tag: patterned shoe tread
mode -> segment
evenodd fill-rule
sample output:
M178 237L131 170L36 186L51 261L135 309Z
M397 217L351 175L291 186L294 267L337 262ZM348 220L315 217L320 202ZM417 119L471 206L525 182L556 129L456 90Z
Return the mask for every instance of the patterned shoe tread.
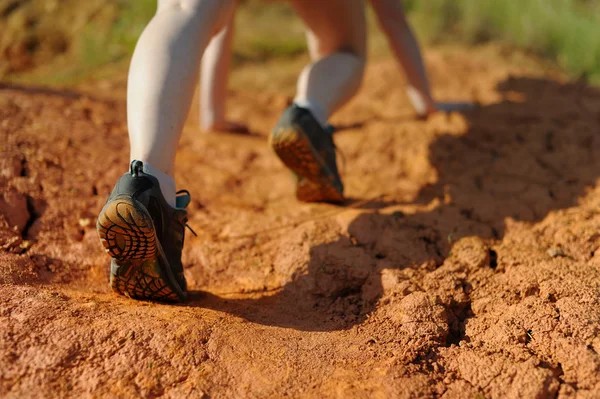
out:
M303 202L324 202L339 203L344 201L343 195L331 184L321 184L313 182L305 178L299 177L297 182L296 195L298 199Z
M106 250L113 258L121 260L139 259L140 260L150 259L154 257L156 249L156 240L155 233L151 218L144 212L138 210L132 202L123 199L112 201L106 205L99 217L97 223L97 229L102 243Z
M161 301L179 301L177 294L166 284L164 279L160 276L160 272L155 260L120 262L113 260L111 267L110 287L116 292L131 298L138 299L149 299Z
M169 284L164 272L162 271L158 256L156 235L152 219L142 205L133 200L128 199L116 199L106 204L99 216L97 222L97 230L101 241L106 251L112 258L111 266L110 285L113 290L130 298L166 301L176 301L180 299L177 294Z
M307 136L301 131L291 128L282 128L272 133L269 140L271 146L282 162L298 176L298 182L296 194L298 199L305 202L343 202L344 198L342 192L337 188L335 183L336 179L332 172L328 169L320 155L315 150Z

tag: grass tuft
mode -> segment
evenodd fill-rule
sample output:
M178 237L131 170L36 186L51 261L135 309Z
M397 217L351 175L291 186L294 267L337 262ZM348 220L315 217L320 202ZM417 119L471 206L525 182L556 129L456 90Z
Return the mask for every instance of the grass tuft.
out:
M554 60L574 77L586 79L595 84L600 84L600 3L586 0L450 0L413 0L408 2L412 19L418 31L427 42L461 41L472 44L493 40L505 41L520 48L530 50L544 57Z

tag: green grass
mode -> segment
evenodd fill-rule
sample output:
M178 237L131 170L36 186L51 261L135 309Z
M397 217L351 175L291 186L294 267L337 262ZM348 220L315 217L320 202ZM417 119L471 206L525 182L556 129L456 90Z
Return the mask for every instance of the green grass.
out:
M23 58L27 60L26 66L9 67L1 68L2 63L0 58L0 78L27 83L36 83L66 85L76 83L96 74L99 70L120 63L126 64L142 31L156 10L156 0L71 0L49 1L13 0L9 9L0 1L0 29L6 33L0 40L0 51L8 56L6 65L11 66L10 57L11 49L17 49L15 59ZM52 38L58 38L60 46L53 45Z
M106 0L106 6L117 10L112 13L107 13L107 18L90 20L80 31L72 34L71 57L61 57L61 62L16 75L15 80L24 82L54 84L75 84L91 77L107 78L109 74L125 70L141 33L156 11L156 0ZM306 47L303 24L296 16L293 10L285 3L272 3L265 5L263 1L248 0L237 11L235 24L237 32L234 41L234 65L247 64L261 64L274 59L294 59L297 55L306 53Z
M273 58L290 58L306 51L303 25L288 5L279 3L266 5L262 2L248 1L236 13L236 29L239 33L234 36L234 65L250 62L263 62ZM117 19L111 24L91 24L84 30L79 47L79 64L82 70L90 70L111 63L117 63L130 57L137 41L145 26L156 11L156 0L117 0L117 6L120 11Z
M306 44L303 24L296 16L294 11L285 3L273 3L265 6L264 2L249 1L239 8L236 15L236 33L234 41L234 58L237 63L250 62L263 62L272 58L290 58L306 52Z
M462 41L471 44L493 40L506 42L519 48L532 51L537 54L555 61L574 77L586 79L595 84L600 84L600 2L593 0L412 0L407 2L411 18L421 36L428 42Z
M135 45L145 26L152 17L156 10L156 0L119 0L115 3L119 10L118 16L111 24L93 23L86 26L83 32L80 45L80 57L83 62L93 66L99 65L108 62L113 62L130 56L133 52Z
M554 61L575 78L581 78L600 85L600 0L403 0L411 21L422 43L455 43L478 44L490 41L500 41L532 52ZM105 6L117 11L107 13L104 19L92 18L81 31L72 34L69 57L63 55L63 65L47 65L42 73L38 73L37 81L42 79L47 83L65 83L84 80L91 75L97 75L99 70L125 69L138 37L156 10L156 0L105 0ZM257 0L248 0L243 2L236 16L236 33L234 45L234 65L259 65L286 58L286 63L295 64L298 55L307 53L303 25L286 2L268 2ZM370 12L371 54L388 54L387 45ZM72 2L71 7L84 7L88 4L102 4L95 2Z
M600 1L590 0L405 0L405 4L415 28L424 43L435 43L452 41L476 44L493 40L506 42L519 48L528 50L555 61L575 78L583 78L600 85ZM251 0L242 5L236 18L237 32L234 49L236 63L261 62L271 58L294 56L305 51L305 42L302 24L287 4L261 2ZM94 35L88 33L84 58L96 65L107 59L117 59L131 54L137 37L155 10L155 0L120 0L121 16L103 40L98 41Z
M85 80L91 73L110 65L127 63L134 50L137 41L143 30L156 11L156 0L112 0L118 11L117 16L113 21L104 21L93 22L85 26L75 45L76 49L75 56L78 61L72 67L65 70L60 78L65 81L74 80Z

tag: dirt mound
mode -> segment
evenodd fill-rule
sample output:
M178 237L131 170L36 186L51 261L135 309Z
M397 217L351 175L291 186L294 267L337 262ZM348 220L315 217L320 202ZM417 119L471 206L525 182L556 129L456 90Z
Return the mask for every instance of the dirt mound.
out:
M192 193L190 223L200 236L188 237L183 259L193 299L186 305L166 305L133 301L112 294L107 287L107 261L94 230L95 217L115 181L126 170L128 155L124 100L27 87L0 87L0 188L0 397L66 396L173 397L386 397L499 398L600 397L600 254L599 171L600 91L586 86L540 76L535 69L519 66L491 51L431 51L428 57L438 98L479 101L480 108L468 114L437 115L428 121L415 120L402 93L400 76L393 62L371 65L362 93L336 117L338 147L346 158L343 174L349 200L344 206L297 204L290 175L266 146L265 137L287 100L274 93L233 93L232 116L249 122L255 136L201 135L192 124L185 130L178 158L178 184Z

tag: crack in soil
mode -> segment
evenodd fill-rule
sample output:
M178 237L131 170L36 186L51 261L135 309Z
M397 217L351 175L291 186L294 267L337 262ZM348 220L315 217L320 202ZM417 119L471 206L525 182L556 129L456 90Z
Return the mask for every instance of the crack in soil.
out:
M20 171L19 176L23 177L27 177L29 174L27 168L27 159L25 158L24 157L21 161Z
M454 301L448 306L447 305L446 309L452 317L454 319L449 321L449 330L446 342L445 347L449 347L453 345L459 345L460 342L466 339L466 324L468 320L474 316L471 306L471 301L469 297L469 300L461 303Z
M36 221L41 215L37 211L35 207L35 200L31 196L27 196L26 199L27 210L29 215L29 217L21 233L23 239L29 239L29 233L31 228Z

